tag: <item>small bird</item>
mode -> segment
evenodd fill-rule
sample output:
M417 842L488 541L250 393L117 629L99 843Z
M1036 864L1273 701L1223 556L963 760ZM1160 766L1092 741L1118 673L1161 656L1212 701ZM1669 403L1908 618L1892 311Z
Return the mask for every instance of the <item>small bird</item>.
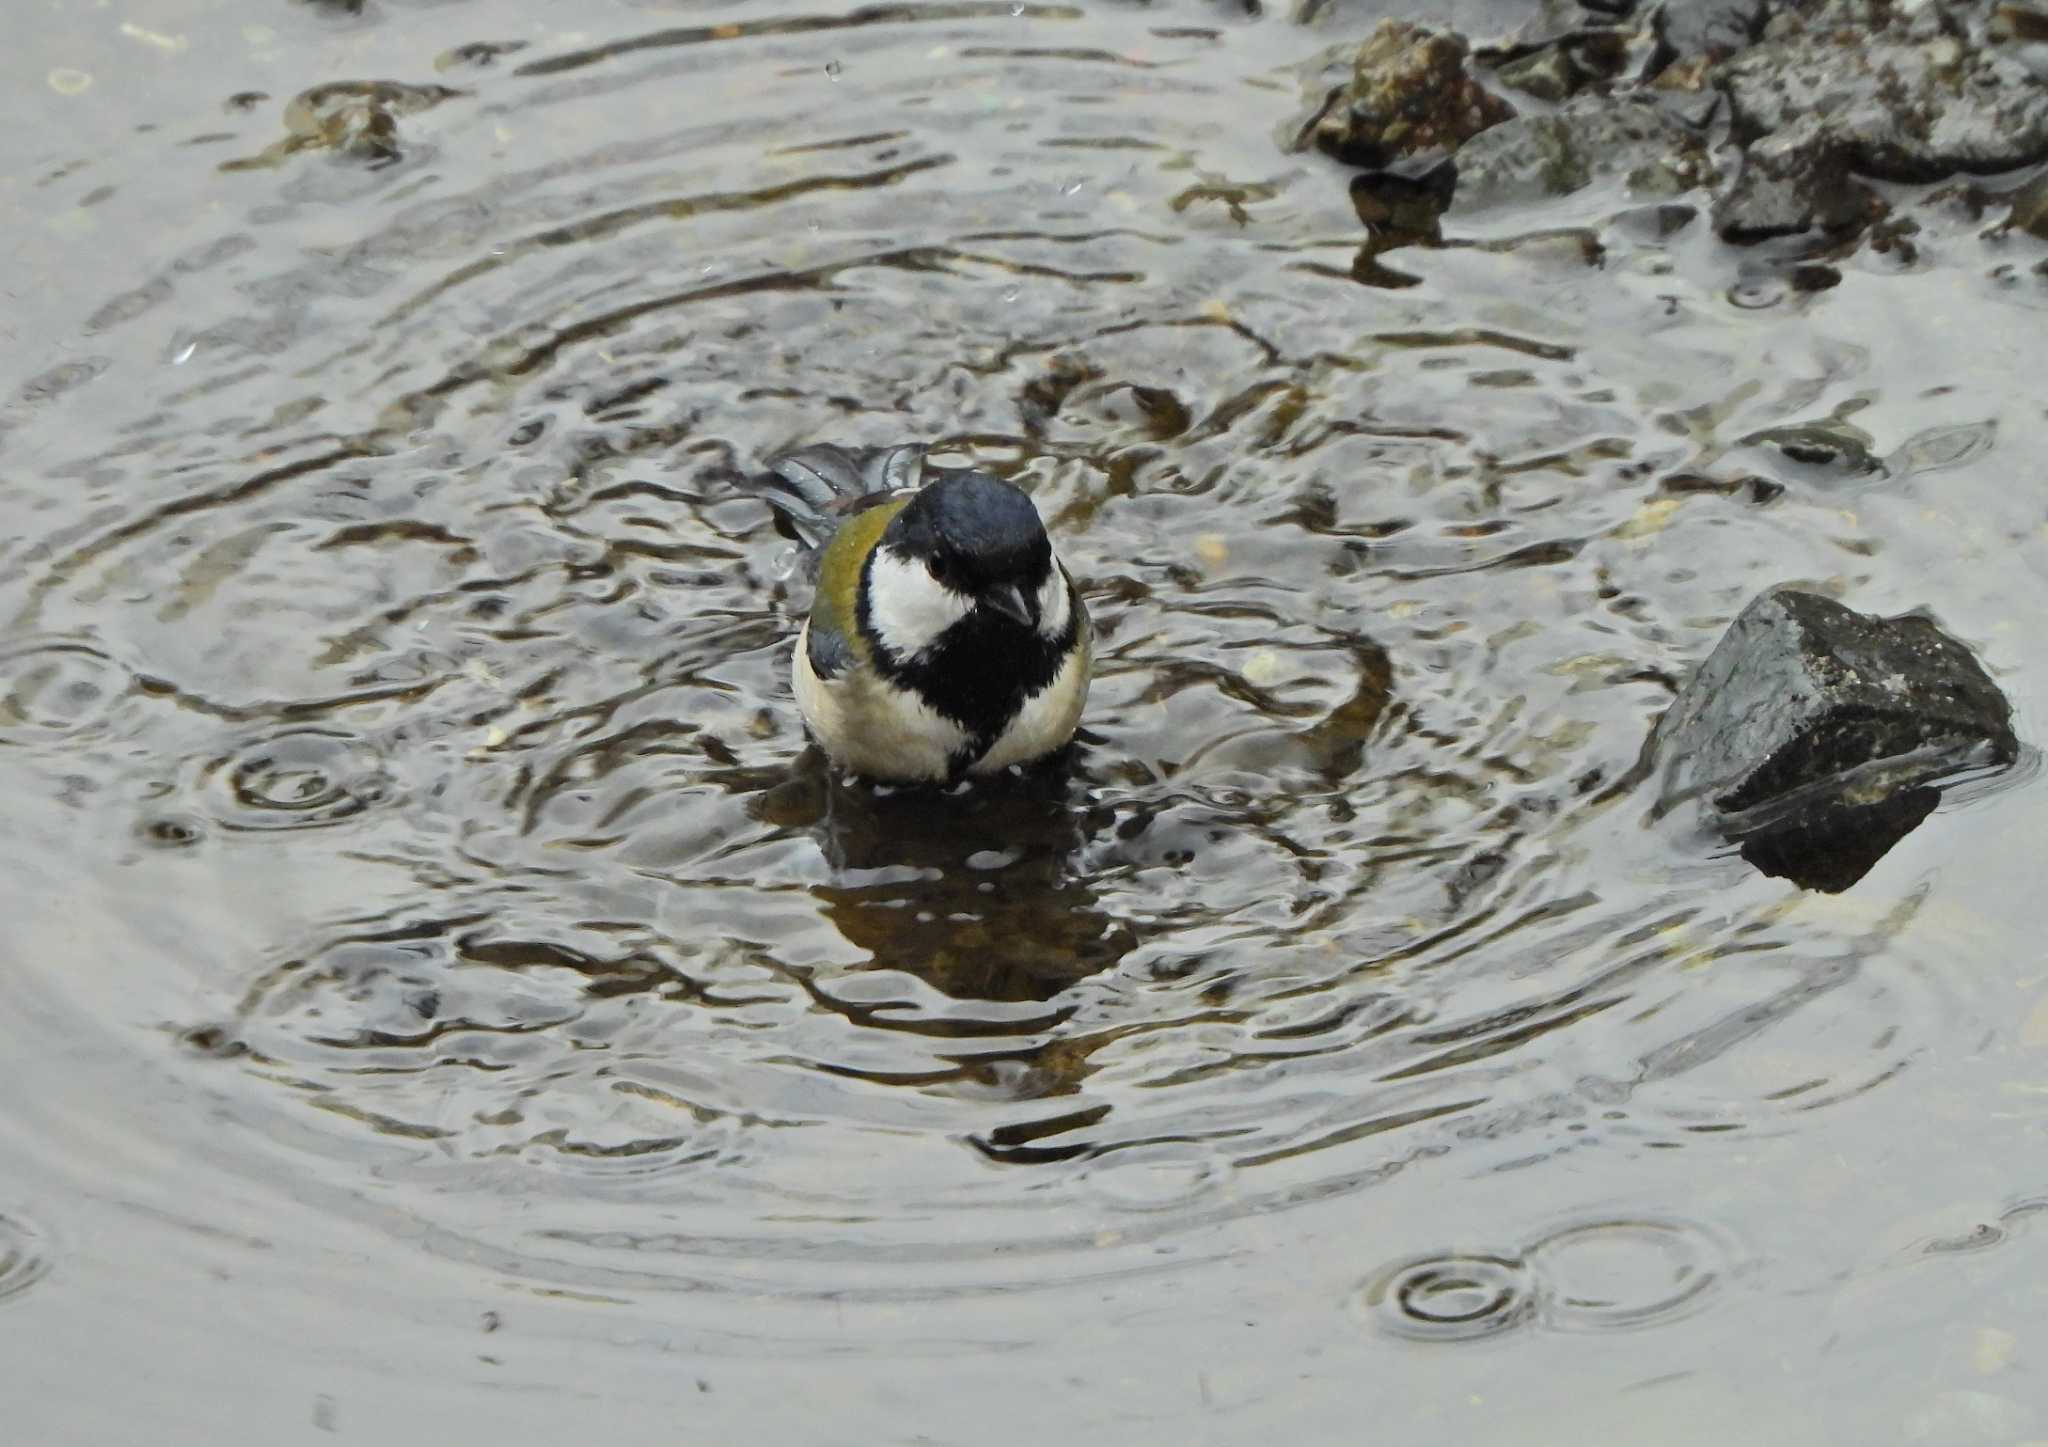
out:
M950 782L1044 759L1070 742L1083 709L1091 673L1091 630L1083 600L1054 553L1042 521L1025 492L985 471L939 468L924 486L924 447L911 444L869 450L813 445L775 457L754 488L788 519L806 546L817 592L793 660L794 693L807 728L829 758L852 774L888 782Z

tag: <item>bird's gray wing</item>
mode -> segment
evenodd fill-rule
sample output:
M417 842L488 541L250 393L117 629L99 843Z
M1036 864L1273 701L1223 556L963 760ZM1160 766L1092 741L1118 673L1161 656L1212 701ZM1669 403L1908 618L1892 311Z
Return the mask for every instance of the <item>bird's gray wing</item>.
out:
M814 613L808 625L806 651L812 672L821 680L836 679L856 662L856 656L851 642L845 633L825 623Z

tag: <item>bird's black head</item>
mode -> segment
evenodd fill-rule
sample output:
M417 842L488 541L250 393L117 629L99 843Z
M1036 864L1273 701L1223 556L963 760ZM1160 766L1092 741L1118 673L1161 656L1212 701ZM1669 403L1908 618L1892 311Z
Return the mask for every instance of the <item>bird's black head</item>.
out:
M881 542L902 556L922 562L933 578L949 590L995 603L1014 594L1032 601L1052 569L1052 547L1035 507L1020 489L985 472L967 471L946 474L919 492L891 522Z

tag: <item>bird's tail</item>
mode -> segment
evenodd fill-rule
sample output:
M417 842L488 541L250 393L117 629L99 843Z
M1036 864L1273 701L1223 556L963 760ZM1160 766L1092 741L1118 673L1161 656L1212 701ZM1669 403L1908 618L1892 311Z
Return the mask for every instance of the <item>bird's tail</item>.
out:
M783 453L770 460L768 473L750 480L751 487L788 520L803 542L811 548L821 547L851 513L859 511L868 501L917 485L925 449L919 444L850 449L831 444L815 444Z

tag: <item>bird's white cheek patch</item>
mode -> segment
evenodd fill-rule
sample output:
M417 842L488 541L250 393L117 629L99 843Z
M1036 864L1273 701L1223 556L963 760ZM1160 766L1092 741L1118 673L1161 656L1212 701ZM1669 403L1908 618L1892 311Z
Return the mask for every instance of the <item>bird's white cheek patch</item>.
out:
M1039 632L1048 639L1057 639L1063 634L1069 620L1069 581L1063 569L1056 564L1038 592Z
M972 597L949 589L936 581L923 563L902 557L889 548L877 548L869 565L869 589L870 621L876 638L895 658L907 660L933 645L947 629L965 618L975 605Z

